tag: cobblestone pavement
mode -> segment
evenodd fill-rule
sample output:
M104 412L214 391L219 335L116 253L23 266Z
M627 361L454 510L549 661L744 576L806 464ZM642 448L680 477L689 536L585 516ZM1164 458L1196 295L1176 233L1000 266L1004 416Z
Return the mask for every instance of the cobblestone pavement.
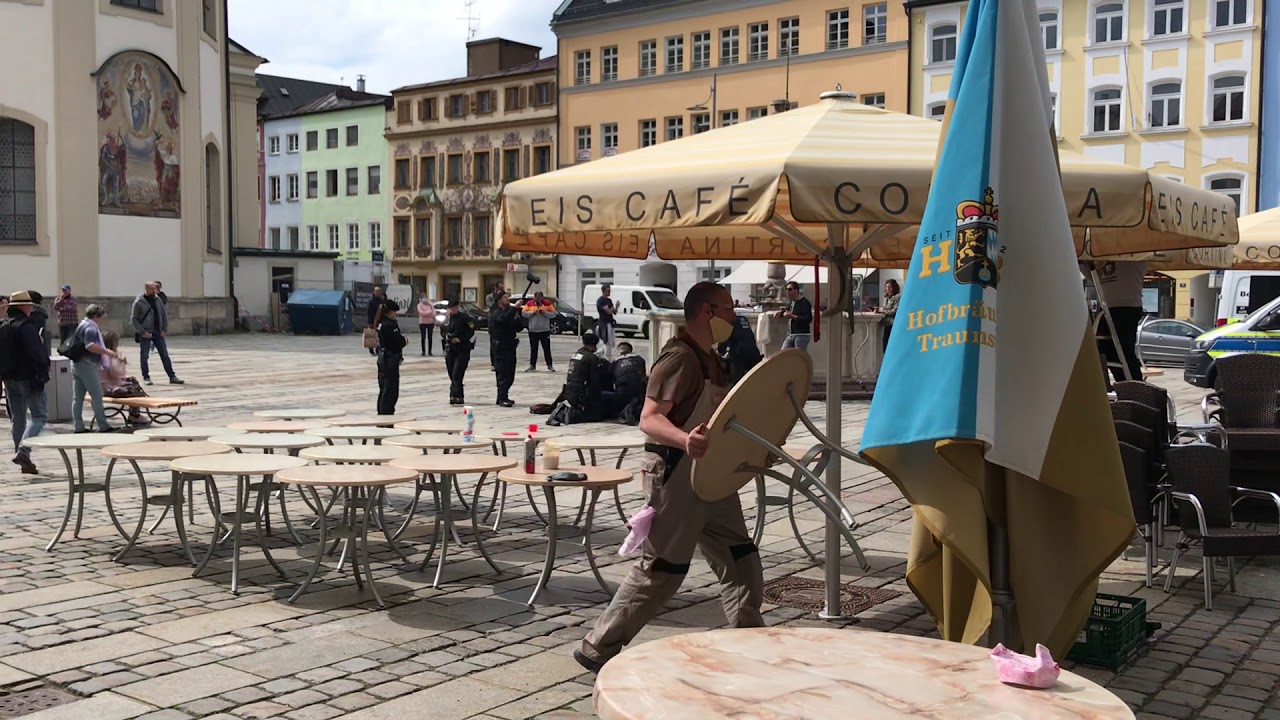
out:
M243 594L231 595L229 563L216 559L205 576L192 579L168 520L120 564L109 559L123 544L108 520L102 496L90 495L80 538L66 537L51 553L43 550L61 518L66 486L60 461L50 451L36 451L41 476L22 476L6 461L0 469L6 504L0 523L0 686L18 690L51 683L81 698L29 718L289 718L297 720L400 718L590 718L592 683L569 654L607 600L572 542L562 543L560 563L537 608L525 606L544 553L542 526L525 500L512 493L502 528L484 534L503 575L498 576L467 547L454 552L440 590L414 565L399 562L384 543L373 542L374 573L389 609L380 611L349 575L329 571L295 606L284 602L314 550L294 547L279 532L267 541L291 577L280 580L251 543L246 549ZM1163 624L1155 642L1122 672L1078 669L1130 702L1141 718L1280 718L1280 604L1273 566L1258 560L1240 568L1237 592L1219 594L1214 612L1202 609L1198 558L1186 561L1171 594L1144 588L1137 545L1128 559L1117 560L1104 576L1103 591L1146 598L1150 618ZM172 352L186 387L155 386L153 394L196 397L201 404L182 413L187 424L220 424L249 418L254 410L304 406L374 412L375 366L355 337L340 339L257 335L171 339ZM856 532L873 568L866 574L845 557L847 580L904 593L858 615L856 629L917 634L932 633L932 624L902 582L911 511L894 486L875 471L849 463L844 469L844 498L861 524ZM711 573L699 560L676 598L641 640L719 626L723 621ZM450 415L442 359L410 357L404 365L400 413L432 418ZM783 508L772 507L762 547L766 578L822 576L797 545ZM483 351L476 353L467 384L481 423L521 427L533 418L524 410L494 408L494 386ZM625 530L615 512L601 510L596 538L604 576L615 583L631 564L615 554ZM547 402L555 396L563 377L544 372L520 373L513 396L524 403ZM112 494L126 527L136 523L141 497L131 476L119 476ZM1173 389L1184 417L1193 418L1199 394L1171 370L1157 381ZM795 626L824 625L810 613L766 605L768 623ZM851 445L860 436L868 403L846 402L843 435ZM804 508L798 523L811 547L821 548L821 515ZM428 524L420 519L406 538L411 561L421 560ZM211 531L207 509L191 530L197 553L203 553ZM105 475L105 461L87 452L86 471L91 479ZM642 504L636 483L622 494L629 513ZM163 467L147 465L152 490L168 481ZM555 352L566 369L572 341L557 338ZM585 432L616 433L617 426L598 424ZM575 507L577 499L567 492L560 506ZM821 403L810 403L809 412L820 419ZM306 511L294 495L295 518ZM8 419L0 423L7 444Z

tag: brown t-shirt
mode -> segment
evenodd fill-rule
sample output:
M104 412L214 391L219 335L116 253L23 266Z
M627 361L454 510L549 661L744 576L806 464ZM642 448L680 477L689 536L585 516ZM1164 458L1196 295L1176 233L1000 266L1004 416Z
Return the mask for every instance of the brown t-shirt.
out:
M719 386L727 386L727 377L718 359L699 349L694 342L683 335L668 342L651 368L646 393L647 397L659 402L672 402L673 406L667 417L676 427L683 427L695 410L706 381Z

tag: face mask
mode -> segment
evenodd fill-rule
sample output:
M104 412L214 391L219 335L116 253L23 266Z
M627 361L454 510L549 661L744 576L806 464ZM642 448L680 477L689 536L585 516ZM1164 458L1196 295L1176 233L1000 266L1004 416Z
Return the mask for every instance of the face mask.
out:
M710 327L712 334L713 342L717 344L727 341L731 336L734 328L733 324L717 316L712 315L710 322Z

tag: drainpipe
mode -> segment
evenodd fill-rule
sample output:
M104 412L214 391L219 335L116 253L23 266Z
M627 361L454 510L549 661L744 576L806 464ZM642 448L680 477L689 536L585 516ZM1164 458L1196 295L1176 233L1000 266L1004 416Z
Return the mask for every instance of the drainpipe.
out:
M235 243L234 180L234 160L232 135L233 131L232 124L233 119L232 106L229 31L229 12L225 2L222 6L223 16L223 28L222 49L224 61L224 78L225 128L223 140L223 150L226 155L226 187L227 197L226 201L227 237L226 259L228 268L228 290L233 306L232 328L238 327L239 307L235 289L235 258L234 251Z
M907 17L908 27L907 44L907 58L908 66L906 76L906 113L910 115L911 111L910 103L911 99L913 73L912 64L913 60L912 31L911 24L912 18L911 7L911 3L904 3L903 10Z
M1263 176L1267 176L1268 189L1274 187L1276 181L1272 176L1275 172L1280 172L1280 168L1269 168L1265 163L1267 157L1263 150L1272 143L1264 139L1263 131L1267 127L1268 119L1267 105L1262 100L1268 96L1266 92L1268 77L1267 67L1268 62L1270 19L1273 10L1271 6L1264 6L1262 10L1259 74L1259 97L1258 101L1259 123L1259 135L1257 157L1257 179L1254 184L1255 212L1270 208L1264 207L1263 186ZM1274 192L1271 197L1264 201L1270 203L1275 196Z

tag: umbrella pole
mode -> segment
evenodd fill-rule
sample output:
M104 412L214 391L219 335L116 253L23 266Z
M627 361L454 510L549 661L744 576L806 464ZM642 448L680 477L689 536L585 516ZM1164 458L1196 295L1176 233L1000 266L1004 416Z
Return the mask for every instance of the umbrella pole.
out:
M993 648L998 642L1017 651L1012 645L1013 618L1015 599L1009 580L1009 548L1007 518L1007 499L1004 467L984 461L985 504L987 515L989 564L991 599L991 620L988 635L988 645Z
M840 285L845 291L829 297L830 308L836 311L829 316L833 319L827 329L826 434L830 444L838 447L842 445L843 352L847 327L843 312L847 304L847 283ZM828 513L825 524L824 578L825 590L825 607L818 617L833 620L844 619L841 594L841 562L843 539L838 527ZM841 497L842 463L838 455L825 469L825 482L833 497ZM839 273L849 274L851 265L842 253L836 252L829 259L829 286L836 287L835 278L841 277Z

